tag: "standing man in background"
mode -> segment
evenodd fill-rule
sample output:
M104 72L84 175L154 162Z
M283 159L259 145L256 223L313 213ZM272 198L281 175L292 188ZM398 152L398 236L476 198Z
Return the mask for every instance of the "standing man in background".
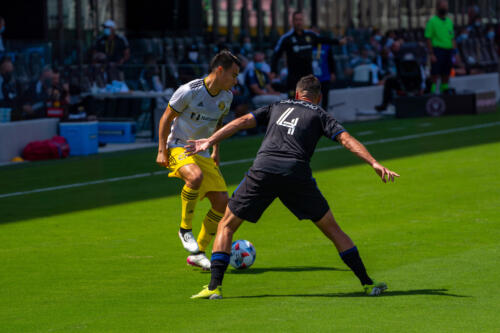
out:
M321 84L321 88L322 96L321 105L324 110L328 111L329 96L330 84L336 80L335 71L335 61L331 45L319 43L313 50L313 60L312 65L313 69L313 73L319 80ZM311 28L314 32L319 34L319 29L316 27Z
M346 37L340 40L321 37L311 30L304 30L304 16L302 12L297 11L292 14L292 22L293 28L282 36L275 47L271 62L271 79L275 78L278 71L278 61L285 52L288 66L288 73L286 85L286 90L290 97L295 97L295 87L300 78L313 73L312 63L313 59L312 53L314 48L320 43L324 44L339 45L344 45L347 41Z
M425 31L425 36L430 54L431 64L431 81L432 79L431 93L436 93L437 89L437 80L441 76L440 91L441 93L446 92L449 88L449 79L452 66L452 58L456 49L456 43L454 39L454 28L452 20L447 16L448 10L448 1L444 0L440 0L437 4L437 15L433 16L427 23Z

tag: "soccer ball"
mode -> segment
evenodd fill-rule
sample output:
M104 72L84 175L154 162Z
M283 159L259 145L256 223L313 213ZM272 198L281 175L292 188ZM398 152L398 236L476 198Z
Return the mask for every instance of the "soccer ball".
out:
M252 243L246 240L237 240L232 243L230 262L231 266L237 269L242 269L249 268L254 262L256 258L256 251Z

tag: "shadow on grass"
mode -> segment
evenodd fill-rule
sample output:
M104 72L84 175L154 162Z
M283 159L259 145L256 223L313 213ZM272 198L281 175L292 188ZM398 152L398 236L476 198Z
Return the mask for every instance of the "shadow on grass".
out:
M114 182L10 197L0 198L0 224L56 215L171 196L179 196L183 183L163 175ZM152 148L135 151L96 155L87 157L71 158L67 160L25 164L0 169L0 193L9 193L96 180L158 171L162 170L155 164L156 150ZM423 137L417 139L391 143L370 145L369 149L377 159L382 160L411 156L489 143L500 141L500 131L494 127L466 132L450 133L446 135ZM498 121L500 117L500 111L490 115L394 120L353 125L352 128L376 129L377 138L397 137L422 132L418 129L420 123L433 123L433 130L437 130ZM360 160L348 151L341 149L324 153L316 153L312 161L312 168L314 172L359 164ZM236 160L254 157L263 137L252 137L235 140L230 140L223 145L223 156L225 160ZM222 171L227 184L234 185L239 183L252 162L223 166ZM408 129L399 133L390 130L399 126ZM319 147L336 144L327 141L320 143Z
M246 275L246 274L250 275L266 273L271 272L304 272L327 271L350 271L347 269L343 269L332 267L317 267L299 266L294 267L274 267L262 268L240 269L241 270L233 269L228 271L229 274Z
M370 297L362 292L350 292L346 293L333 293L299 294L270 294L242 296L224 297L226 299L257 298L268 298L291 297L334 297L343 298ZM416 296L420 295L433 296L444 296L451 297L468 298L472 296L449 293L447 289L413 289L415 290L388 291L384 292L380 297L405 296Z

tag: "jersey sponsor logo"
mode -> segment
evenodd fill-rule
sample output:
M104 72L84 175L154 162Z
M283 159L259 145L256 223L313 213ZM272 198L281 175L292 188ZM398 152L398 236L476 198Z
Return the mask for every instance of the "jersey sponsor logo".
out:
M279 118L276 123L280 126L283 126L288 128L287 134L292 135L294 134L295 128L298 122L299 118L295 118L290 121L286 121L286 119L294 110L294 108L288 108Z
M225 107L225 103L224 101L220 101L218 105L219 110L224 111L226 106Z
M301 51L310 49L313 47L310 45L306 45L298 46L300 45L295 45L293 46L293 50L296 54L297 53Z
M190 119L198 121L200 120L205 121L217 121L220 119L216 118L212 118L205 115L199 113L191 112Z

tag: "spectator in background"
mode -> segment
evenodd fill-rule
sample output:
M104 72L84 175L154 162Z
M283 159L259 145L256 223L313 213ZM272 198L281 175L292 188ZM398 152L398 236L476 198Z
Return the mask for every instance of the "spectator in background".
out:
M3 57L0 61L0 107L7 108L13 108L17 94L16 86L14 78L13 79L14 66L11 60L7 57Z
M242 41L242 45L239 54L240 54L248 58L252 56L253 52L253 46L251 42L251 38L249 36L245 36Z
M378 70L379 80L380 80L379 84L383 84L385 79L388 77L396 75L397 70L396 69L396 65L394 59L394 54L389 48L384 48L376 58L376 65L378 66L379 72ZM398 48L399 42L393 42L391 48L391 49Z
M328 111L329 95L331 84L333 82L336 80L335 71L335 61L332 48L329 44L318 44L316 48L313 49L313 64L312 62L313 69L313 73L319 80L321 84L321 88L322 96L321 105L324 110ZM313 26L312 31L319 33L319 29Z
M3 34L5 31L6 23L5 25L5 20L4 18L0 16L0 57L6 51L3 40Z
M179 79L182 85L202 76L207 72L203 66L199 57L198 47L193 44L187 48L183 59L179 64L178 72L179 74Z
M394 66L398 69L392 74L388 74L382 81L384 85L383 96L383 103L374 107L379 112L385 111L390 103L391 104L393 100L394 92L403 93L423 94L425 87L426 76L425 75L424 65L426 61L418 57L419 53L421 53L419 44L415 43L403 43L399 41L395 41L391 47L391 52L393 55Z
M459 36L456 39L456 43L461 43L468 39L469 35L469 30L465 27L461 29L460 32Z
M93 61L104 58L106 62L120 65L126 62L130 57L130 50L128 41L125 37L116 33L116 26L115 22L111 20L107 20L103 25L103 33L95 42L93 54Z
M386 41L384 47L385 48L390 48L395 41L397 40L397 36L395 31L393 30L388 30L386 34Z
M469 16L469 20L470 20L468 28L469 32L474 36L472 37L478 37L482 36L484 32L483 29L484 29L481 16L480 11L478 6L472 6L472 8L470 11Z
M31 119L45 117L46 113L47 102L52 98L52 90L54 73L50 67L45 67L42 72L38 80L31 84L29 88L22 97L22 109L23 119Z
M378 84L378 67L373 61L370 57L369 50L365 47L361 49L361 54L354 55L352 60L349 63L349 67L345 69L345 75L351 78L359 85L367 85ZM356 74L361 71L365 71L369 72L369 79L361 81L356 81Z
M381 34L379 29L373 29L372 35L371 35L369 43L372 49L375 53L376 54L382 50L382 46L383 38L382 34Z
M141 90L146 91L163 91L163 86L160 79L160 71L158 65L157 67L157 62L156 58L153 54L149 53L144 58L144 67L141 71L139 78L139 82L140 84Z
M52 73L52 87L53 91L52 93L54 96L54 90L58 91L60 95L60 102L63 104L68 104L70 99L69 88L69 84L67 83L61 82L61 76L59 70L53 68Z
M492 25L490 25L487 30L486 34L486 38L491 41L494 42L496 37L495 27Z
M261 52L257 52L254 56L253 68L248 71L246 75L246 83L249 88L252 98L252 103L256 109L257 108L268 105L286 98L288 96L275 91L274 90L271 85L271 81L269 76L263 69L265 65L265 55Z
M439 0L437 3L437 15L433 16L427 23L425 30L425 37L427 41L428 50L430 54L431 62L431 78L432 82L431 89L431 93L436 93L437 89L437 81L441 76L440 93L447 92L449 88L449 79L452 66L452 57L456 48L456 44L454 38L454 28L452 20L447 16L448 12L448 1L444 0Z

